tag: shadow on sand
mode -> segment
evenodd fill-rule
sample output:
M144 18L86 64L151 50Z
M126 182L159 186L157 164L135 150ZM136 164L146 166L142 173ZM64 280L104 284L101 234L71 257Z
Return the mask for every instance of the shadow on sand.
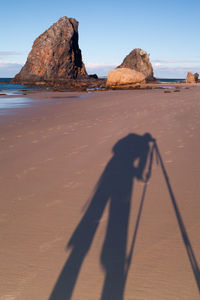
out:
M102 248L100 260L102 266L105 272L105 278L101 296L101 300L123 300L123 296L127 277L132 257L138 229L147 187L147 181L150 179L154 152L156 154L164 175L182 236L198 287L200 291L200 272L184 225L170 185L166 170L156 143L149 133L142 135L143 136L131 133L117 142L113 148L113 156L105 168L97 184L93 195L87 208L85 213L70 239L67 246L71 251L68 259L64 267L50 296L49 300L70 300L77 281L80 270L86 256L90 248L100 221L104 212L106 206L109 202L109 213L105 238ZM134 177L145 182L131 245L127 256L127 248L128 228ZM147 173L144 180L144 172L147 168ZM153 142L152 147L149 145Z

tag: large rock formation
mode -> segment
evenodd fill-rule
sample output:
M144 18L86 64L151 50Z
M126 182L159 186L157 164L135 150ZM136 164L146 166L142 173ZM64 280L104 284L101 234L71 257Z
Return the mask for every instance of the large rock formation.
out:
M129 68L135 70L144 74L147 81L151 81L155 80L153 73L153 69L151 63L149 59L149 54L147 54L147 52L141 49L137 48L133 50L125 57L125 58L122 63L118 68Z
M54 24L34 41L31 52L29 54L26 62L21 71L17 74L13 80L13 82L24 83L33 83L62 82L66 80L70 80L82 78L89 78L82 60L81 50L79 49L78 40L78 22L72 18L62 17Z
M142 73L129 68L117 68L109 72L106 84L107 87L116 86L127 85L145 82L145 75Z
M186 79L186 83L197 83L198 81L199 74L198 73L194 73L194 75L192 72L188 72L187 75Z

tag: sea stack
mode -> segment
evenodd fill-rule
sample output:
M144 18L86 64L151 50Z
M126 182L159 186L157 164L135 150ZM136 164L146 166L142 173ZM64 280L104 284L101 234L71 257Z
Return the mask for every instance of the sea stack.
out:
M82 58L81 51L78 44L78 22L74 19L65 16L61 18L35 40L26 62L19 73L14 77L13 82L25 84L39 84L63 82L70 80L79 79L88 77Z
M186 79L186 83L197 83L198 81L199 74L198 73L194 73L194 75L192 72L188 72L187 75Z
M135 71L143 73L145 76L146 81L153 81L155 80L153 72L153 68L149 58L149 54L145 51L139 48L135 48L137 49L132 50L125 58L122 63L118 68L129 68L135 70Z
M119 66L115 69L109 72L106 84L107 87L112 87L132 85L133 86L137 84L143 84L147 82L150 82L155 80L153 73L153 69L151 63L149 59L149 54L145 51L141 49L137 48L137 49L132 50L125 58L120 66Z

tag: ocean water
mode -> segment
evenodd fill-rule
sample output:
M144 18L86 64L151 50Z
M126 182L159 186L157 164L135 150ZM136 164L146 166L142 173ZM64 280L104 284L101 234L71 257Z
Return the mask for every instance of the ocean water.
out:
M33 100L29 98L21 97L14 97L6 98L2 96L0 96L0 116L5 115L10 115L16 112L16 109L24 108L26 107L30 107L31 104L33 104Z
M11 82L12 78L0 78L0 94L14 95L15 94L22 94L23 92L23 90L33 90L33 87L25 86L27 85L13 84L8 84Z
M179 82L183 83L185 80L185 79L180 78L182 79L176 78L155 78L162 83L175 83ZM100 76L100 79L105 80L108 78L106 76L102 76L101 78Z
M23 85L17 84L9 84L12 79L13 78L0 78L0 116L5 115L9 115L15 113L17 108L18 109L28 107L32 104L33 104L33 100L27 97L19 97L19 95L24 95L26 90L34 90L32 89L34 88ZM13 96L11 97L5 97L4 95L9 96ZM18 97L12 97L16 95L18 95Z
M173 78L175 79L169 78L158 78L156 79L162 83L177 83L178 82L182 83L186 80L185 79L181 79Z

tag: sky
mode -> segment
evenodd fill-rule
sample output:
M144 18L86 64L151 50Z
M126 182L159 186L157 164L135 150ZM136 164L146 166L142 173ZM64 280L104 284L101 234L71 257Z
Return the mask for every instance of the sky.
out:
M200 73L200 40L199 36L200 0L159 0L143 0L139 1L131 0L103 0L99 1L91 0L33 0L12 0L6 1L0 0L0 77L12 77L19 72L26 60L35 39L61 17L65 16L75 18L79 23L79 46L82 52L83 61L89 74L97 73L100 76L106 76L110 70L114 69L117 65L121 64L124 58L135 48L141 48L149 53L155 76L159 78L185 78L188 71L196 72Z

